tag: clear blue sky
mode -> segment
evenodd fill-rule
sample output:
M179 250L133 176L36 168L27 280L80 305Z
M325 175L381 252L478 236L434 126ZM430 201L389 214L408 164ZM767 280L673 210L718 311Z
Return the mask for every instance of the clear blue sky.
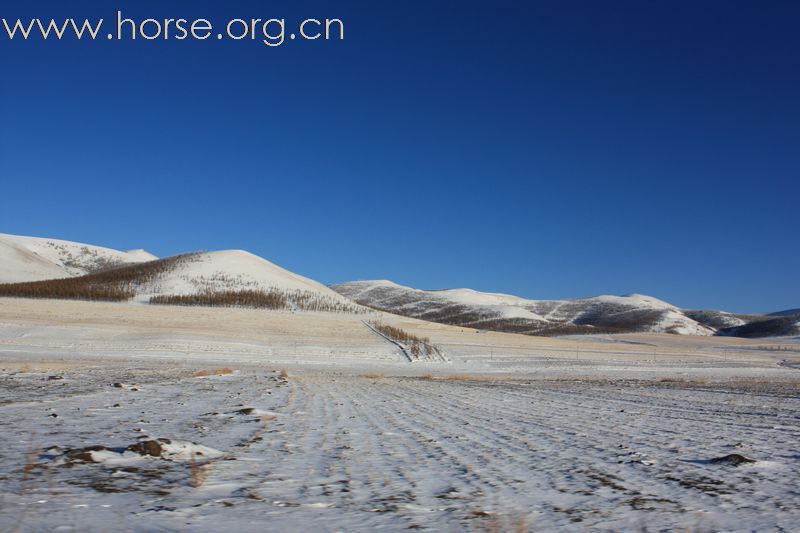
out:
M543 299L641 291L689 308L770 311L800 306L798 226L800 138L800 1L453 1L129 2L37 2L13 0L2 3L0 17L114 17L118 7L133 17L207 17L217 22L237 17L342 18L346 26L345 42L290 42L279 48L240 42L12 42L0 38L0 228L2 232L56 237L121 248L145 248L161 256L197 249L244 248L325 283L383 277L420 288L467 287Z

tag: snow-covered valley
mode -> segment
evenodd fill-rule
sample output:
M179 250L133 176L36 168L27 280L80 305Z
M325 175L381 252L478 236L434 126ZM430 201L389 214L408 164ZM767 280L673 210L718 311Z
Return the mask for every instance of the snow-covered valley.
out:
M331 288L242 250L192 253L158 260L144 251L123 252L65 241L0 235L0 282L4 282L0 308L0 531L217 531L226 527L242 531L356 531L415 529L433 531L648 530L789 530L800 521L800 498L794 485L800 471L800 340L795 337L746 338L712 335L734 326L745 337L792 332L798 316L789 311L754 323L717 311L688 312L646 295L606 296L576 300L538 301L468 290L418 291L386 282L360 282ZM566 327L556 336L521 335L532 324ZM631 333L611 333L624 323Z
M215 531L225 527L243 531L312 529L324 531L389 529L534 531L573 528L601 530L737 530L790 529L800 518L796 479L800 473L800 400L798 396L800 345L788 339L770 341L646 334L559 339L476 331L381 314L381 320L428 338L442 348L450 363L409 363L396 347L367 328L361 315L38 300L0 299L0 499L0 529L32 531L178 530Z

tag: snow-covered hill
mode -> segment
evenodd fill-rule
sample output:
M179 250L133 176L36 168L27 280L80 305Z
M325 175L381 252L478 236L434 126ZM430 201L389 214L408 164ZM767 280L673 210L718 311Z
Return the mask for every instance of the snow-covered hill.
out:
M322 284L289 271L246 251L232 250L185 254L161 259L141 250L124 252L73 242L0 234L0 283L23 284L3 286L4 295L23 297L95 299L104 300L150 302L153 297L162 297L155 303L174 303L198 305L223 305L231 295L262 293L278 293L284 308L310 310L362 311L361 307ZM204 295L203 301L187 300L179 297Z
M0 283L13 283L72 277L83 275L116 266L151 261L158 258L143 250L135 250L126 252L85 244L54 239L10 235L0 233Z
M739 326L720 329L719 334L724 335L748 338L779 337L788 337L800 335L800 313L794 314L774 316L770 315Z
M695 335L713 335L716 329L689 317L684 311L664 301L646 295L604 296L567 300L529 300L510 295L478 292L470 289L459 289L428 291L402 286L388 280L351 282L331 286L334 290L362 304L411 317L482 329L527 333L556 334L561 333L601 331L647 332L664 332ZM738 325L737 321L729 325Z
M234 291L263 291L273 289L289 292L297 291L314 294L332 301L352 303L344 297L322 284L289 271L251 253L241 250L227 250L210 252L188 254L171 264L152 279L139 285L136 290L138 300L147 301L150 297L158 295L192 295L211 292Z
M402 286L389 281L358 281L327 287L311 279L298 275L250 253L240 250L193 253L162 259L142 250L124 252L90 245L59 240L0 234L0 284L36 282L35 286L3 285L3 295L21 297L89 299L148 302L167 304L200 305L238 305L270 307L270 303L235 300L245 293L279 292L280 308L358 312L364 311L356 303L413 318L480 329L540 335L563 335L577 333L663 332L690 335L725 335L748 336L793 335L800 331L797 321L764 315L743 315L717 311L684 310L656 298L638 294L559 300L530 300L511 295L480 292L469 289L426 291Z

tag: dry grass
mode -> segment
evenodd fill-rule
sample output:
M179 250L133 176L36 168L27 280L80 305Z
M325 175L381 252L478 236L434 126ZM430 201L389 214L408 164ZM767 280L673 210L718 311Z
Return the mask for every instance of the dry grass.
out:
M361 378L376 380L385 378L385 375L382 373L367 373L360 375Z
M477 531L487 531L493 533L524 533L531 530L524 516L505 516L492 512L480 510L476 510L471 513L472 518L483 519L483 523L477 527Z
M22 469L22 474L19 486L18 495L23 497L30 492L33 487L28 484L33 482L32 476L39 465L35 464L38 457L38 450L31 448L26 454ZM20 513L17 518L14 525L7 531L23 531L22 527L31 511L30 506L25 506ZM52 491L52 481L51 479L51 493Z
M525 381L531 381L530 377L515 376L507 374L452 374L437 376L430 374L426 374L418 377L418 379L429 381L454 381L492 383L498 382Z
M288 371L284 369L280 371L280 376L283 378L288 379L289 377L289 375Z
M22 480L23 484L27 481L32 474L36 466L36 460L38 455L36 450L31 450L26 454L25 459L25 463L23 464L22 473L23 475Z
M495 378L490 378L486 376L473 375L465 374L452 374L446 376L440 379L448 381L493 381Z
M207 370L203 369L195 372L192 377L199 378L201 377L218 376L230 375L234 373L233 369L226 367L222 367L212 370Z
M194 455L192 455L189 466L190 468L190 484L192 488L198 488L202 486L206 480L208 465L198 463Z

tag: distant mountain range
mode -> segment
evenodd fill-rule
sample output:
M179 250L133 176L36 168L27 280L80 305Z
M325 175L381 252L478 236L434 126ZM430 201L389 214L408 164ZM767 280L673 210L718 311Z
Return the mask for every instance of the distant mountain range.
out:
M480 292L469 289L421 290L403 286L386 280L351 282L333 285L334 290L363 305L393 313L425 320L479 329L537 335L650 332L692 335L730 335L751 337L800 334L800 314L790 314L777 318L766 315L747 315L709 310L685 310L653 297L636 294L624 296L602 296L565 300L530 300L510 295Z
M366 307L429 321L479 329L534 335L649 332L695 335L726 335L746 337L787 336L800 335L800 310L748 315L708 310L685 310L646 295L607 296L562 300L530 300L510 295L480 292L469 289L421 290L402 286L389 281L359 281L327 286L284 269L262 258L241 250L193 253L161 259L143 250L123 251L61 240L0 234L0 296L93 299L193 305L238 305L305 310L360 312Z

